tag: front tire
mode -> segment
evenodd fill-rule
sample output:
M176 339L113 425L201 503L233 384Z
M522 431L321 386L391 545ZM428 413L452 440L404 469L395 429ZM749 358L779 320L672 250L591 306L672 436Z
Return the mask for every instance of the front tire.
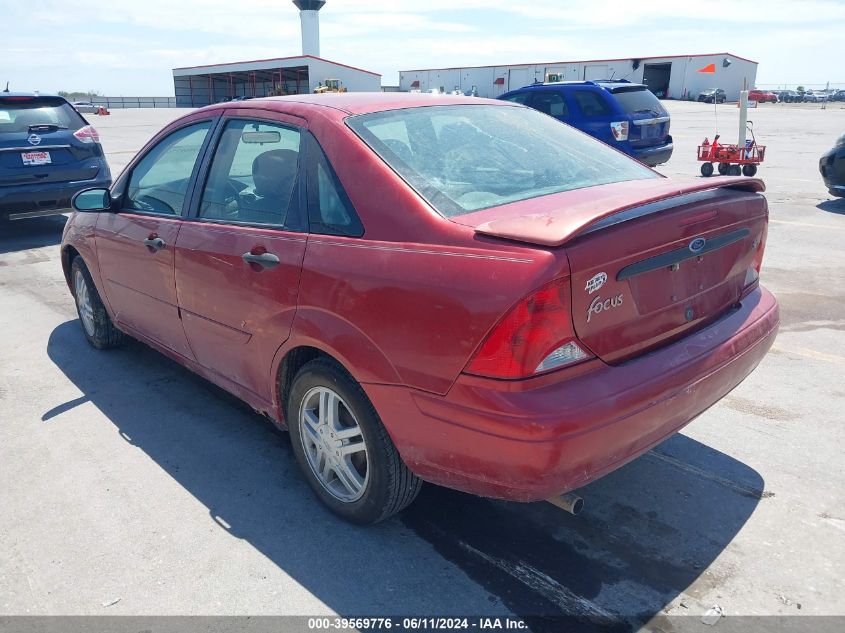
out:
M744 176L748 177L752 177L756 175L757 171L757 166L753 164L747 164L742 167L742 172Z
M312 490L331 511L350 522L362 525L371 525L398 513L416 498L422 483L405 465L373 407L360 385L337 364L328 359L320 358L309 362L300 369L293 382L286 406L286 417L295 456Z
M702 176L707 177L713 176L714 169L713 164L709 162L703 162L700 169Z
M108 349L118 346L124 342L125 334L116 328L112 322L99 295L91 277L90 273L81 257L77 256L73 261L71 267L71 278L73 294L84 336L90 345L97 349Z

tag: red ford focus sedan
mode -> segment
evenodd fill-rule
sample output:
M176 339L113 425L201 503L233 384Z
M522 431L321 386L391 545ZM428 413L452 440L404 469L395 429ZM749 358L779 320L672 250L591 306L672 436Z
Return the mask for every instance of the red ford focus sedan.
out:
M760 180L732 178L674 181L540 112L508 102L412 94L337 94L274 98L202 108L171 123L150 141L110 188L80 192L62 242L63 265L86 339L99 350L120 344L128 334L160 351L234 394L290 431L293 450L312 489L329 508L348 520L368 525L394 514L414 500L423 480L475 494L519 501L543 500L584 485L633 459L683 427L740 383L763 358L775 338L779 322L777 300L758 283L769 217Z

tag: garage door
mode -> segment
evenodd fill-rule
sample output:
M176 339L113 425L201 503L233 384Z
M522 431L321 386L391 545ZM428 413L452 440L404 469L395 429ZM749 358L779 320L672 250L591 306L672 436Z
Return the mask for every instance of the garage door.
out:
M530 83L529 78L529 73L528 69L509 69L508 84L508 90L514 90L526 86Z
M608 79L608 65L586 65L584 68L584 80L595 80Z

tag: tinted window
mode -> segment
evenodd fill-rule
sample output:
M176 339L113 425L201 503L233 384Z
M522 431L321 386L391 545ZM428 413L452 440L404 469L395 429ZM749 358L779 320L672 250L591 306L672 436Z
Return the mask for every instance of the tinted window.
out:
M308 178L308 203L310 227L311 232L316 233L351 236L356 237L363 235L363 227L347 196L322 150L312 138L309 153L311 157ZM381 128L386 135L391 133L390 127ZM387 141L402 142L396 139L387 138ZM399 128L393 130L394 134Z
M621 89L612 93L622 108L627 113L639 113L643 112L664 115L666 111L655 95L647 89L643 88L637 88L633 89ZM711 89L710 94L714 94Z
M614 182L659 177L654 172L582 133L529 108L487 105L455 105L422 107L360 115L347 119L350 127L437 210L445 216L455 216L484 208L558 192ZM382 140L384 130L393 130L403 127L410 143L402 155L394 149L390 139Z
M200 217L214 220L284 226L295 201L294 191L299 171L300 140L301 135L298 130L271 123L242 120L234 120L228 122L220 138L203 192L199 212Z
M26 97L6 98L0 97L0 133L28 133L29 126L42 124L55 125L75 131L84 126L85 122L69 103L62 99L50 98L30 98Z
M212 123L207 121L182 128L171 134L161 141L141 159L132 172L124 205L126 209L167 214L181 214L188 185L201 149Z
M503 100L525 105L531 97L531 93L527 92L522 93L518 93L507 96L502 97L502 101Z
M565 118L569 116L568 108L564 97L559 93L555 91L539 91L534 93L530 106L544 113L552 116Z
M585 116L601 116L610 114L610 109L602 96L595 92L582 90L575 90L574 95L575 99L581 112Z

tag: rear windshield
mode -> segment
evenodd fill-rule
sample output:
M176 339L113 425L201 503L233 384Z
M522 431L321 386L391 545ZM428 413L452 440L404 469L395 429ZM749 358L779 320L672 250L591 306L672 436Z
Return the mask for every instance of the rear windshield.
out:
M616 99L625 112L629 114L638 113L652 113L656 115L664 115L666 112L662 105L654 94L646 88L642 87L626 88L613 90L613 94ZM709 90L704 93L711 93L715 91Z
M0 97L0 133L27 133L31 125L53 125L75 131L84 126L85 122L71 105L62 99L39 97Z
M560 192L609 183L660 177L655 172L598 141L548 116L527 107L482 105L448 105L404 109L349 117L348 124L365 142L442 215L451 217L490 207Z

